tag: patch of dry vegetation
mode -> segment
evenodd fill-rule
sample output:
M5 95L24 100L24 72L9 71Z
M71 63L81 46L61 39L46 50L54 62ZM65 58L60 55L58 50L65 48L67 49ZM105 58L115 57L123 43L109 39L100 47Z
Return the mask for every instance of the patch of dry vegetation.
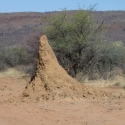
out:
M15 68L9 68L4 71L1 71L0 73L0 77L6 77L4 78L8 77L15 78L19 78L24 76L28 76L27 75L24 71L20 70L20 71Z

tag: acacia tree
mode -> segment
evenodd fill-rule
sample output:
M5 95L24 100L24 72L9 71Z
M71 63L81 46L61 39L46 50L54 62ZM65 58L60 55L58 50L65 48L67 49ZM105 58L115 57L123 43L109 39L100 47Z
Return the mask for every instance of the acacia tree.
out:
M71 15L67 12L69 11L64 10L58 16L54 17L54 20L46 31L47 36L49 39L50 43L52 46L57 56L57 58L59 62L64 68L68 70L68 73L74 77L79 72L84 69L84 70L88 69L88 68L91 63L91 62L98 50L100 40L99 35L101 32L102 28L102 24L100 24L100 26L96 24L94 20L93 21L92 12L93 8L91 8L88 10L84 10L80 8L80 9L74 12Z
M86 76L90 79L96 79L101 78L106 79L112 76L117 75L114 72L118 68L122 69L123 72L125 72L125 47L123 43L118 41L113 43L108 41L106 42L107 41L101 39L103 28L103 21L100 25L96 24L96 23L92 16L93 8L87 9L89 10L84 10L80 8L80 9L74 12L74 10L72 13L68 13L68 11L64 10L57 15L47 29L45 33L46 33L50 43L52 46L56 54L57 58L59 62L67 71L71 76L75 77L78 72L83 72L83 79L85 75Z

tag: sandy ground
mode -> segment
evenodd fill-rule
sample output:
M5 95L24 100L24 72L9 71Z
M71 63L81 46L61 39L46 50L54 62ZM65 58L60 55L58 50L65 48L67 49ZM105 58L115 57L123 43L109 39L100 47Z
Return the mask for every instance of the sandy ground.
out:
M103 99L96 100L98 99L94 99L88 100L90 99L73 100L69 99L52 101L45 101L37 103L2 103L7 99L21 95L25 87L27 82L25 79L9 78L0 78L0 125L125 125L125 99L117 98L119 99L113 99L113 98L102 100ZM125 95L125 89L121 88L110 87L110 88L105 87L101 88L97 88L100 89L105 90L107 91Z

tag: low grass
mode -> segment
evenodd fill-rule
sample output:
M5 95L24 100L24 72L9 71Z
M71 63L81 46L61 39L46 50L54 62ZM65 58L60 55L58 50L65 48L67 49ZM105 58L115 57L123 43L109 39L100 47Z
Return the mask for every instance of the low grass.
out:
M20 71L15 68L8 68L7 70L3 71L0 72L0 77L7 77L18 78L28 75L26 74L25 73L25 72L21 70Z
M125 88L125 76L124 74L120 74L115 76L112 78L110 78L106 80L102 79L94 80L88 80L87 76L83 81L82 78L82 74L78 74L78 75L75 79L84 84L93 85L91 86L100 87L105 87L112 86L121 87ZM0 78L2 77L7 78L5 77L18 78L27 78L29 80L31 76L29 75L31 74L26 74L24 69L28 68L25 66L18 66L14 68L9 68L4 71L1 71L0 74ZM29 65L28 69L30 67Z
M106 87L110 86L123 87L125 88L125 74L123 74L121 73L116 75L111 78L107 78L106 80L102 79L93 80L89 80L88 77L87 77L83 79L82 73L80 74L78 74L75 79L79 81L80 83L87 84L98 87Z

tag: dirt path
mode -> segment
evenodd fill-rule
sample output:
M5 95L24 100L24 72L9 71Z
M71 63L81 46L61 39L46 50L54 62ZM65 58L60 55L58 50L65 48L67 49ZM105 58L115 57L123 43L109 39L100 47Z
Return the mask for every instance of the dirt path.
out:
M0 125L125 125L125 99L119 99L121 98L115 99L112 98L110 99L103 100L99 99L99 100L95 99L89 100L90 99L73 100L67 99L63 100L51 101L45 101L37 103L1 103L0 106ZM19 96L22 92L24 89L26 85L26 81L24 79L4 78L0 78L0 102L4 102L4 100L6 100L15 96ZM125 90L121 88L99 88L110 92L111 91L115 93L121 93L125 95Z

